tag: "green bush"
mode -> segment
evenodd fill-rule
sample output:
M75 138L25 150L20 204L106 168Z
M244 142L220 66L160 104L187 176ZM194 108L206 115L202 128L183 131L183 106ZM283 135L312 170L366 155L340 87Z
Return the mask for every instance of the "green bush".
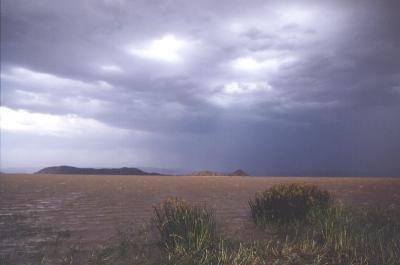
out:
M215 217L212 211L204 206L191 204L176 198L165 200L160 206L154 208L155 216L155 222L160 235L161 248L163 252L163 260L160 264L171 265L254 265L259 263L254 251L241 245L235 245L230 243L217 234L216 227Z
M208 248L216 240L216 226L214 214L210 209L199 205L191 205L184 201L176 198L172 198L165 201L158 207L154 207L156 226L160 234L161 245L167 252L180 253L184 253L203 250Z
M332 196L327 191L319 190L316 186L295 184L280 184L262 192L257 193L254 199L249 201L252 217L254 221L257 225L265 225L268 223L286 223L294 221L303 221L315 210L323 210L328 208L332 202Z
M400 265L400 213L399 209L370 208L351 208L340 205L328 208L326 211L315 211L307 224L303 224L293 223L285 225L285 229L280 229L280 239L289 239L289 244L302 256L312 258L313 264L337 264L370 265L376 264L383 265ZM319 262L315 261L319 258Z

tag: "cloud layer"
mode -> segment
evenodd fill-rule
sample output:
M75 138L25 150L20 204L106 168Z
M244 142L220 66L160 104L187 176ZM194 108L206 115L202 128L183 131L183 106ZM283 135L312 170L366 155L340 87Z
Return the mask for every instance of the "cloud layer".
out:
M1 99L2 167L29 166L43 166L60 163L81 166L151 166L175 168L229 170L241 167L254 174L313 175L400 175L400 140L400 52L400 20L396 12L400 7L397 1L335 1L330 3L318 1L155 1L40 1L4 0L1 7ZM43 150L42 155L31 158L39 150Z

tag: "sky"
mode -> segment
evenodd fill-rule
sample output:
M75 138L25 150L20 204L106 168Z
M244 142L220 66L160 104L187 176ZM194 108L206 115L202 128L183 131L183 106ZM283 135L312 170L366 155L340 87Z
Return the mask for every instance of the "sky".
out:
M377 176L400 176L400 28L400 1L306 1L176 0L75 0L65 1L43 0L1 0L1 168L39 168L47 166L68 165L87 167L151 167L190 170L204 169L230 171L240 168L254 175Z

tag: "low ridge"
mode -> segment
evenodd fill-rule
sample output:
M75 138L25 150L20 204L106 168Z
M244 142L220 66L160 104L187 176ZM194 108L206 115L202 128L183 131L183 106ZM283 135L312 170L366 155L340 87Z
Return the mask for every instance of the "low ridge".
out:
M230 175L235 176L249 176L246 172L241 169L239 169L235 171L230 174Z
M62 165L64 166L59 166L47 167L40 170L34 174L65 174L88 175L163 175L155 172L146 172L141 170L137 168L124 167L120 168L81 168Z
M248 176L248 174L244 171L240 169L237 170L229 173L228 173L212 171L208 170L196 171L189 173L186 175L193 176Z

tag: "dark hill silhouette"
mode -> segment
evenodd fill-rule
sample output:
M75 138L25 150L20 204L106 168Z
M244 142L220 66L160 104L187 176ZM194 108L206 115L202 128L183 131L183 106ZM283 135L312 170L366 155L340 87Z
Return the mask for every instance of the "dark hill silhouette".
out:
M141 170L137 168L130 168L126 167L120 168L81 168L69 166L56 166L52 167L47 167L40 170L34 174L65 174L88 175L163 175L158 173L152 172L146 172Z
M227 174L219 172L218 172L207 170L203 170L199 171L194 171L187 174L185 175L192 176L223 176Z
M239 169L231 173L230 174L230 175L235 176L249 176L246 172L241 169Z
M242 170L240 169L230 173L218 172L208 170L196 171L189 173L186 175L193 176L248 176L248 174Z

